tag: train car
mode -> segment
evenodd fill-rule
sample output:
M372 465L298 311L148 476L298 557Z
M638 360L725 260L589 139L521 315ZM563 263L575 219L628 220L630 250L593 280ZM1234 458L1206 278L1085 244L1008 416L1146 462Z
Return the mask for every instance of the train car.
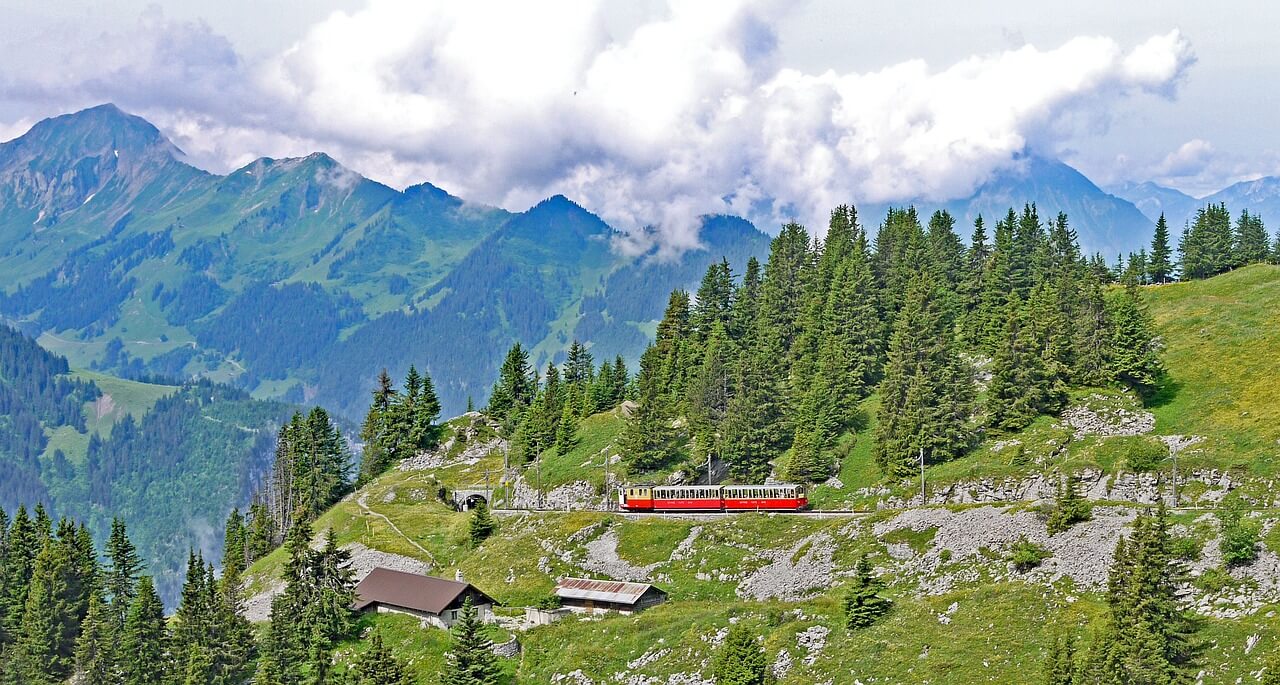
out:
M681 485L679 486L658 486L653 488L654 509L661 511L723 511L722 486L703 486Z
M796 511L806 508L808 504L804 486L792 484L768 485L684 486L625 486L619 489L618 495L620 508L625 511L644 512L656 512L757 511Z
M773 484L771 485L727 485L722 488L723 504L725 511L793 511L804 509L808 504L804 486L792 484Z

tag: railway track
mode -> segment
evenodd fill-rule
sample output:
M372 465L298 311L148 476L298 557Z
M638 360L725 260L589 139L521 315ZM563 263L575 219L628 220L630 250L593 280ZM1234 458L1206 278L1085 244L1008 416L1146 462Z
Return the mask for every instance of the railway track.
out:
M928 507L942 507L947 505L925 505L925 507L914 507L856 510L812 510L790 511L781 510L739 511L677 511L655 512L631 512L614 509L575 509L571 510L547 508L541 509L491 509L492 514L502 516L508 516L531 513L566 513L586 511L614 514L630 519L660 518L707 520L753 514L767 514L783 516L795 516L816 519L851 518L863 517L880 512L899 512ZM1219 507L1186 506L1167 508L1171 512L1182 512L1187 513L1220 511ZM1242 511L1258 511L1263 512L1280 511L1278 507L1242 507ZM1137 507L1152 506L1147 504L1128 503L1098 502L1104 505L1114 504ZM1008 506L1019 502L988 502L983 504L994 506Z
M766 514L821 519L862 517L875 513L875 510L840 510L776 511L681 511L659 512L631 512L619 510L603 510L599 509L585 510L541 509L494 509L490 512L501 517L521 514L578 511L589 511L614 514L630 519L661 518L705 520L752 514Z

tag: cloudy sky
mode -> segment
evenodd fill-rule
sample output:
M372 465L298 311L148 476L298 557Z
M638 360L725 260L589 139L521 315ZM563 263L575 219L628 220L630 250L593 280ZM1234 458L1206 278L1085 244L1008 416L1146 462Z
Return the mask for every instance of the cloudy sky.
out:
M666 245L691 244L690 218L706 212L734 212L767 224L792 216L816 223L837 202L962 197L1027 152L1066 159L1099 183L1153 179L1200 195L1241 179L1280 172L1280 146L1266 116L1280 107L1280 53L1271 34L1280 21L1280 3L1116 2L1081 0L1053 11L1022 1L807 2L664 0L461 3L432 0L171 0L162 6L134 0L5 0L0 28L0 140L19 135L38 119L110 100L155 122L200 166L222 173L261 156L297 156L322 149L364 175L397 187L428 180L466 198L518 210L560 191L625 229L654 224Z

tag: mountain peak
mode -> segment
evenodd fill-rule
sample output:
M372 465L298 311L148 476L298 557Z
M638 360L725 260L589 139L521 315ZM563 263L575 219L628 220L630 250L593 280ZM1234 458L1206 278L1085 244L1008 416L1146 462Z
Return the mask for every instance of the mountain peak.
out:
M42 120L21 136L0 145L0 174L34 165L46 173L55 176L92 160L91 165L106 164L112 166L157 168L180 162L183 155L155 126L141 117L127 113L110 102L90 108Z

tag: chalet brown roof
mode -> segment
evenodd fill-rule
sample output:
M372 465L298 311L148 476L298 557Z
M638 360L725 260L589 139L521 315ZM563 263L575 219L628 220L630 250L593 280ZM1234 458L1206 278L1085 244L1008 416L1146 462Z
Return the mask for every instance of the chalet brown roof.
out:
M632 605L639 601L643 595L654 586L647 584L606 580L598 580L568 577L559 579L554 593L561 598L590 600Z
M373 604L383 604L436 614L440 614L452 604L469 588L481 596L486 595L466 583L441 578L397 571L378 566L354 588L357 598L353 609L361 610Z

